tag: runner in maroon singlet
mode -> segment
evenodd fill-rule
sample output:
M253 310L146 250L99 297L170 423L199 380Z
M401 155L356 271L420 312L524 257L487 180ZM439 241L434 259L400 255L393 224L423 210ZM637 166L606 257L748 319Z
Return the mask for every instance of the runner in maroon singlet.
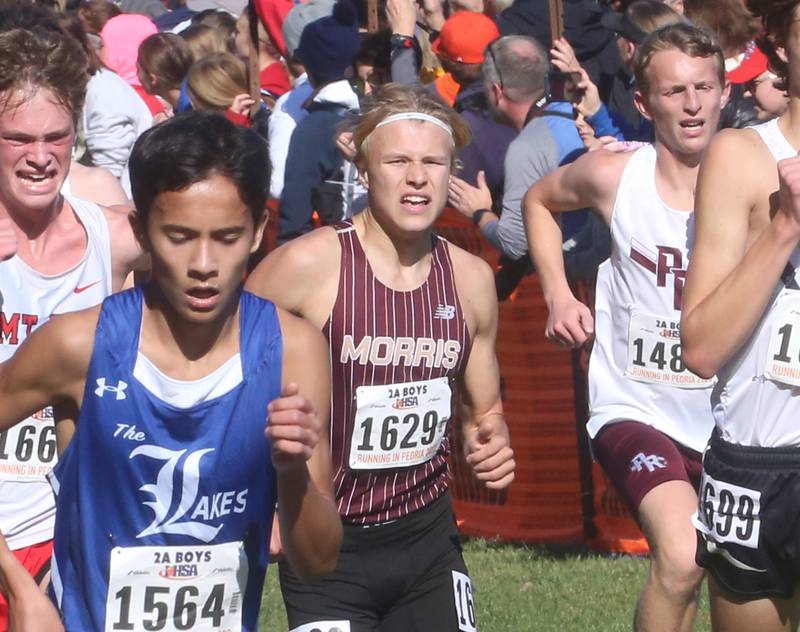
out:
M335 490L345 535L336 572L314 584L301 584L284 564L281 568L281 585L293 632L429 631L477 631L471 585L461 553L447 489L450 419L456 392L469 413L461 423L468 460L478 479L494 490L506 487L513 480L514 462L500 400L498 368L495 353L497 310L492 271L483 261L433 234L432 227L444 207L456 151L468 138L467 128L458 116L422 89L389 85L377 97L355 128L356 162L369 193L369 208L350 222L313 232L278 249L261 264L248 281L248 288L305 317L323 330L329 342L332 373L331 443Z

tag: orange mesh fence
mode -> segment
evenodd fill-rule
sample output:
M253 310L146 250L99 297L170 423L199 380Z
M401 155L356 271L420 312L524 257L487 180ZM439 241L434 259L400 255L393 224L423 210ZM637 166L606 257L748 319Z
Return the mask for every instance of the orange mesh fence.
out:
M515 482L502 493L490 492L477 483L463 459L463 452L457 432L452 461L454 502L462 533L513 540L573 542L582 542L584 534L584 518L581 502L581 489L576 434L571 356L547 342L542 334L546 317L546 310L536 276L524 277L514 301L501 303L497 349L501 372L505 414L512 438L517 466ZM494 264L497 259L496 253L470 222L448 209L437 224L437 230L447 239Z

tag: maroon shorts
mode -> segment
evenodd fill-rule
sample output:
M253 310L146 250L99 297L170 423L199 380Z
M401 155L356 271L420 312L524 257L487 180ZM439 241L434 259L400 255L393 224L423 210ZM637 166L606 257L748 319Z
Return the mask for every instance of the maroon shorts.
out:
M12 551L14 555L22 564L34 578L37 583L40 583L49 570L53 548L53 541L49 540L44 542L20 549ZM8 629L8 605L6 600L2 594L0 594L0 632L6 632Z
M621 421L605 425L592 442L593 453L617 492L622 496L633 516L637 516L640 503L646 494L658 485L669 481L680 480L690 483L694 489L698 491L702 469L702 454L682 445L663 433L643 423L632 421Z

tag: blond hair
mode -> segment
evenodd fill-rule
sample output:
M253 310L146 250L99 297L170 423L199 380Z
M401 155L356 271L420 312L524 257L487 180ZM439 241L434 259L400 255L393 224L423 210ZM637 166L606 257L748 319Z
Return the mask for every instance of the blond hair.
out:
M394 83L388 83L381 87L370 99L363 109L363 113L359 118L353 130L353 141L356 151L354 162L363 174L366 170L366 162L367 138L383 120L395 114L410 113L422 113L436 118L453 130L453 153L451 163L455 164L457 150L467 145L471 139L470 129L461 116L422 86L406 86Z
M204 58L212 55L216 53L229 52L229 47L223 32L205 24L194 24L181 33L191 53L193 61L197 62Z
M686 22L679 22L658 29L647 36L637 49L634 64L634 72L638 90L645 96L649 91L649 79L647 71L654 55L660 52L672 50L677 50L693 58L713 58L717 69L718 78L721 86L725 86L725 73L724 56L721 48L707 31Z
M221 112L230 106L235 96L248 92L247 70L243 61L229 53L217 53L199 60L192 65L189 71L187 80L189 97L195 109Z

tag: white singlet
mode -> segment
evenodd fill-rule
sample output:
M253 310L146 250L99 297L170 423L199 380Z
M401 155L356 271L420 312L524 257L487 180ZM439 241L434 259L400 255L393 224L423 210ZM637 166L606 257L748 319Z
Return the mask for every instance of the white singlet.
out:
M188 409L225 394L236 388L243 378L240 353L237 353L219 367L204 377L194 380L178 380L165 374L143 354L139 351L134 368L133 375L148 391L163 401L177 408Z
M790 258L783 278L775 287L768 305L749 339L740 349L718 372L718 381L711 398L714 418L724 440L731 443L750 446L775 447L800 446L800 288L799 284L800 249L795 249ZM785 138L778 127L777 118L750 128L758 134L777 161L794 156L798 153Z
M611 218L612 249L610 258L598 269L595 305L595 340L589 363L590 417L587 430L593 439L605 424L626 420L637 421L653 427L689 448L702 452L708 440L713 424L709 400L711 382L702 380L683 366L680 356L680 326L682 291L689 257L687 245L693 228L692 212L671 209L659 196L655 183L656 149L648 144L635 151L626 166L621 179Z
M102 211L96 204L70 197L68 201L87 233L87 249L81 261L70 269L56 275L43 275L33 269L16 256L0 264L0 362L9 359L28 335L48 320L51 315L88 308L101 302L112 290L110 239L107 223ZM52 409L47 407L5 433L0 433L0 530L5 536L11 549L23 548L52 538L55 509L52 489L45 476L57 460ZM48 366L45 358L42 366Z

